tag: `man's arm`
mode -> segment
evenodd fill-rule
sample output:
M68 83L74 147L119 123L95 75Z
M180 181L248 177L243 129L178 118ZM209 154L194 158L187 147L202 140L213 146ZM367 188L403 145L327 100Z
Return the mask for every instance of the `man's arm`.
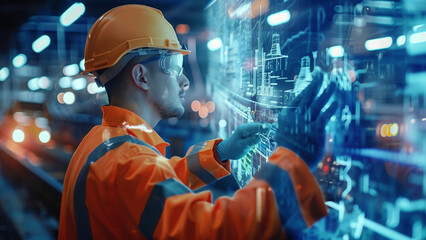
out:
M229 138L223 141L220 139L213 140L198 144L190 148L184 158L174 157L170 158L170 163L179 179L186 185L193 190L202 187L230 174L230 166L229 159L236 160L244 157L253 146L260 142L260 134L268 132L271 128L271 124L263 124L251 122L239 126Z
M221 162L217 156L216 149L217 145L223 140L220 139L216 139L193 145L188 151L184 158L176 157L169 158L169 162L179 180L188 187L193 190L199 188L230 174L230 165L229 161Z
M166 159L161 160L157 157L142 155L134 158L132 162L141 164L136 168L134 164L131 169L131 177L117 179L117 188L119 197L124 205L120 210L121 214L130 215L137 224L139 230L146 238L163 239L173 238L184 239L283 239L287 235L293 235L298 233L326 214L326 208L319 188L305 163L298 156L286 149L280 148L271 158L270 162L264 165L259 172L247 186L239 190L231 197L221 197L213 202L211 192L207 191L195 193L179 181L173 169ZM119 173L120 176L129 176L123 168Z

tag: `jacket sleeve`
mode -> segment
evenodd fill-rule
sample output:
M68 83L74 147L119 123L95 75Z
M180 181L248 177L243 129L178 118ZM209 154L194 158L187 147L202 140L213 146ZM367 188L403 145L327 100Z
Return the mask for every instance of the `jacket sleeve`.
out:
M192 190L199 188L215 181L225 176L230 174L230 165L229 160L223 164L217 156L216 149L217 144L223 140L220 139L216 139L214 140L206 141L193 146L188 150L184 158L177 157L173 157L168 160L173 169L178 179Z
M181 182L166 158L146 158L146 156L137 156L144 159L140 165L131 167L132 177L121 178L117 180L120 197L126 206L124 208L132 218L142 235L149 239L282 239L296 235L322 217L327 213L323 198L318 185L307 167L301 159L292 152L284 148L279 148L248 185L238 191L231 197L220 197L213 203L211 192L207 191L195 193ZM128 175L129 169L124 168L119 175Z

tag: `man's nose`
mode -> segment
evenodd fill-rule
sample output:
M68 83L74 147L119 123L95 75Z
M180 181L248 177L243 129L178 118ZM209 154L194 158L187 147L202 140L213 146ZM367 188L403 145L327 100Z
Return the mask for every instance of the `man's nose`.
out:
M180 87L184 89L185 91L189 89L189 87L190 83L188 79L185 75L186 74L182 74L180 81Z

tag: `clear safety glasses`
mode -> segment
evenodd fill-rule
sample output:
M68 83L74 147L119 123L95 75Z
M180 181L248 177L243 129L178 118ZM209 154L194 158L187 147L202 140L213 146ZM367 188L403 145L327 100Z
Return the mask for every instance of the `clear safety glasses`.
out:
M180 78L183 73L183 56L181 53L177 53L165 52L152 57L141 62L139 63L144 64L158 60L159 60L160 69L166 74Z
M98 74L95 70L94 75L96 76L95 81L98 86L101 87L105 85L105 83L112 79L119 74L132 58L136 56L149 55L153 55L155 56L141 62L141 64L147 63L153 61L159 60L161 70L166 74L174 76L177 78L181 77L183 73L183 57L182 53L178 52L173 52L169 50L161 49L141 48L139 49L135 49L130 51L126 54L112 67L107 69L100 74ZM187 50L186 45L181 45L182 50Z

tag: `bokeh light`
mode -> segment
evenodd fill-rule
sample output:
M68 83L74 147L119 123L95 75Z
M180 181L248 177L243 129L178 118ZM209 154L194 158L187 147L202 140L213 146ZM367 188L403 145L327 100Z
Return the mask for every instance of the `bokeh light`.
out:
M25 133L20 129L16 129L13 131L12 138L13 140L18 143L23 142L25 138Z

